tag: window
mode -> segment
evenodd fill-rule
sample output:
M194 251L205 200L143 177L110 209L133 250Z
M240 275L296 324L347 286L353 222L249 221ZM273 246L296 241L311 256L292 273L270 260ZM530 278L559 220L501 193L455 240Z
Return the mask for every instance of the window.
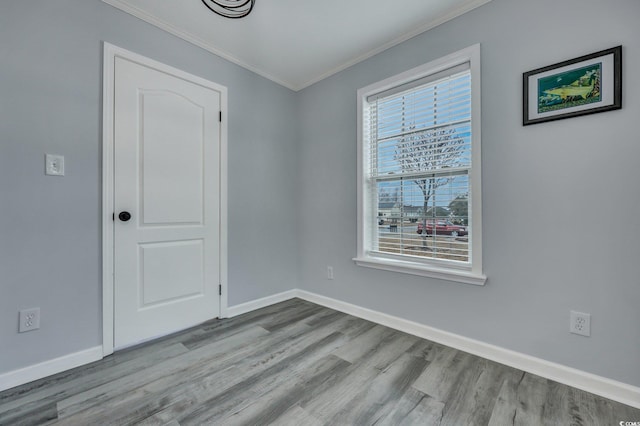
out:
M476 45L364 88L358 91L358 161L359 191L358 255L354 260L358 265L475 284L483 284L487 278L482 274L481 233L480 108L480 46Z

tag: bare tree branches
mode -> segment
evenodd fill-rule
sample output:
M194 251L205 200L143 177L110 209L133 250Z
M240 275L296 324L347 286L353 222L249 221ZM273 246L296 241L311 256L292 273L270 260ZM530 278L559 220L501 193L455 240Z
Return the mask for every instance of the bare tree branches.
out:
M464 139L456 134L455 129L445 128L416 133L402 138L397 144L394 155L395 160L399 163L402 173L430 172L460 166L466 144ZM451 183L452 177L443 177L435 173L430 176L427 175L413 180L423 193L423 212L422 223L425 230L427 219L426 215L429 208L429 203L433 198L438 187ZM423 241L423 246L426 246L426 241ZM435 207L431 212L436 212Z

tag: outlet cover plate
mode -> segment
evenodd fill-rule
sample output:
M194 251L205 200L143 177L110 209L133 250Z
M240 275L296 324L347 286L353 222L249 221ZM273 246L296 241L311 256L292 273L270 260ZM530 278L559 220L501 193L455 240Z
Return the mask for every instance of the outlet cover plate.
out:
M576 334L589 337L590 335L590 314L586 313L578 312L574 311L570 311L570 332Z
M19 333L35 330L40 328L40 308L30 308L32 309L19 310Z
M65 174L64 160L64 156L58 155L46 154L45 159L45 174L51 176L64 176Z

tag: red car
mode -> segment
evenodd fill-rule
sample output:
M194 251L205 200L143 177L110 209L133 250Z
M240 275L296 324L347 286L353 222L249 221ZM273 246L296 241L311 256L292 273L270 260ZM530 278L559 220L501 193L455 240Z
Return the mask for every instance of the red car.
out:
M456 237L459 236L464 236L468 235L468 231L467 227L454 224L447 220L436 220L435 223L435 235L448 235ZM434 220L429 220L426 224L426 235L434 235ZM419 221L418 223L417 232L418 234L422 234L424 229L424 225L422 221Z

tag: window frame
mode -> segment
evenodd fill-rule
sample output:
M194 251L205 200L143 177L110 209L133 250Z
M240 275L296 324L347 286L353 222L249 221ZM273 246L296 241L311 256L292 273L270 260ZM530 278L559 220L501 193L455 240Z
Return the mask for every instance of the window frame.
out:
M480 62L480 45L476 44L448 55L357 90L357 199L358 203L357 232L357 256L353 259L357 265L367 267L483 286L487 277L483 274L482 257L482 223L481 144L481 85ZM470 261L467 265L426 258L421 262L412 261L409 256L398 255L374 254L369 252L371 236L367 233L372 221L376 219L369 209L373 205L369 188L369 141L365 139L368 133L364 126L368 105L367 98L426 77L454 68L468 62L471 78L471 166L469 176L470 205Z

